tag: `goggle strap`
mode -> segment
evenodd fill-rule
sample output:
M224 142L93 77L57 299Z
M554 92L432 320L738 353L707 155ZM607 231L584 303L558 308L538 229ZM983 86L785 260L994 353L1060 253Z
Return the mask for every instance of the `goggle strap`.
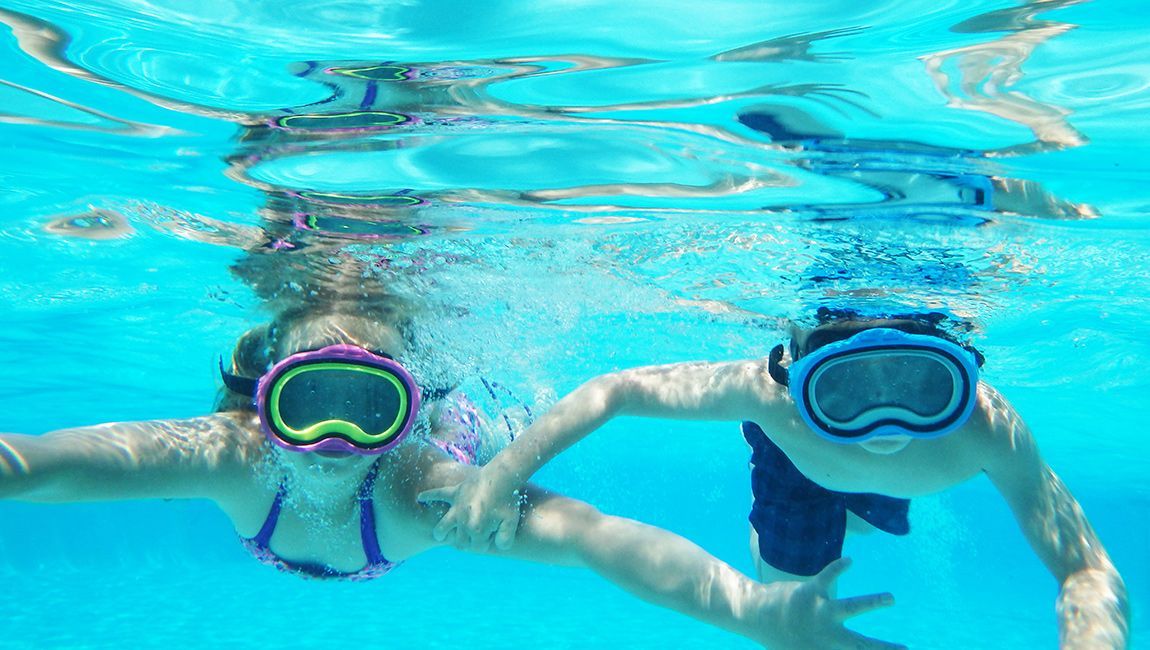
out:
M258 380L239 376L228 372L224 368L222 356L219 359L219 368L222 380L228 389L239 394L255 398L257 392Z
M789 386L789 371L779 365L784 353L784 345L778 344L770 352L768 362L769 360L768 370L771 377L779 384L783 386Z
M972 346L967 345L961 347L973 354L978 368L982 368L985 362L985 357L979 350Z

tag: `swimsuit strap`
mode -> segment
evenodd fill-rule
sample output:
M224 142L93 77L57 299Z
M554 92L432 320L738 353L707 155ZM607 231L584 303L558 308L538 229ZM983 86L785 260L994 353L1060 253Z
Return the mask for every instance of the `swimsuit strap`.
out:
M378 475L380 462L376 461L372 466L357 494L357 500L360 511L360 526L362 543L368 566L391 566L390 562L383 556L379 545L375 522L373 500L372 496L376 479ZM287 491L286 482L282 481L262 527L256 535L246 540L255 550L270 552L270 539L274 533Z
M378 459L371 467L367 476L361 485L358 496L358 502L360 510L360 523L362 543L368 565L391 564L382 554L379 545L375 522L373 496L374 487L379 471L380 463Z
M283 501L286 495L287 487L285 482L281 481L277 493L266 518L259 532L249 540L261 549L267 549L276 526L282 507Z

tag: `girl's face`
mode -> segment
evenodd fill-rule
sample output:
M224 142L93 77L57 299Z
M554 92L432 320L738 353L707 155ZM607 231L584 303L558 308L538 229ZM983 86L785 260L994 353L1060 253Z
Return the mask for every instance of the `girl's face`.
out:
M331 345L344 344L353 345L374 352L383 352L398 358L405 352L404 340L399 330L392 326L359 316L325 314L273 326L270 332L271 356L277 361L299 352L315 350ZM360 473L379 457L340 451L294 451L277 447L276 451L288 467L304 475L335 477L345 474Z
M285 449L276 446L275 451L279 456L284 465L291 468L297 476L332 478L340 478L346 476L358 476L369 466L378 459L378 456L369 456L337 451L318 451L304 452Z

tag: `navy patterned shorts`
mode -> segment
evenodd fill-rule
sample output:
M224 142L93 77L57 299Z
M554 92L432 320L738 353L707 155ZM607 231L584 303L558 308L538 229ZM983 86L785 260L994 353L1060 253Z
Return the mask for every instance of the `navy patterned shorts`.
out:
M909 533L909 500L876 494L836 492L822 487L803 475L754 422L743 422L742 433L753 449L751 479L754 501L749 519L758 536L759 553L763 560L775 568L795 575L813 576L841 556L848 509L880 530L897 535Z

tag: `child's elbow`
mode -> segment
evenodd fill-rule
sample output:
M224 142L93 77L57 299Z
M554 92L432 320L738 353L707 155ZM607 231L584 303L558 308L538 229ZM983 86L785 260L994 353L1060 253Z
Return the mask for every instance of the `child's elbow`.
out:
M584 384L580 391L583 395L585 405L589 406L603 413L608 417L624 409L629 393L629 388L633 388L634 380L623 373L612 373L597 377Z

